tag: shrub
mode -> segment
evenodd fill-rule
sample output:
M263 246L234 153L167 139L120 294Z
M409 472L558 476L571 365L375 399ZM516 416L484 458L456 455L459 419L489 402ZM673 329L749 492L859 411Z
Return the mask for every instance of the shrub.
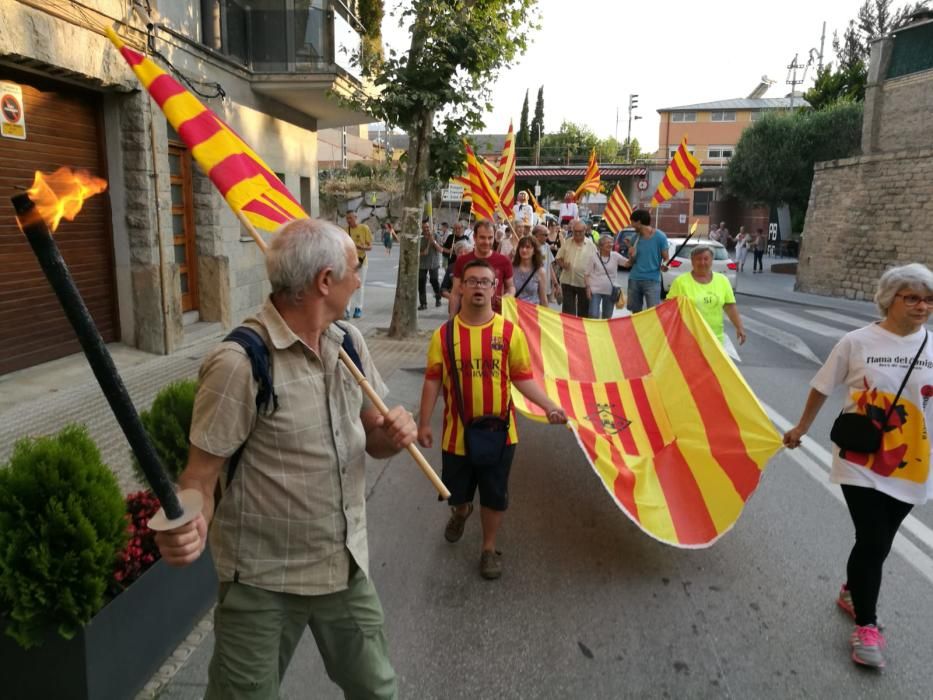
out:
M155 542L155 534L148 526L149 520L159 511L160 503L150 491L139 491L126 496L126 513L128 541L122 552L118 556L112 579L110 590L111 596L116 596L132 584L161 557Z
M70 638L102 607L117 555L127 540L124 501L115 477L101 459L99 451L83 427L68 426L55 436L23 439L17 442L7 466L0 468L0 609L3 613L6 632L25 648L37 645L48 628L56 628L61 637Z
M161 463L172 480L176 481L186 464L189 445L188 438L197 386L197 380L189 379L168 384L159 391L149 411L141 412L140 418L157 452ZM139 480L145 484L145 477L134 455L132 461L134 470Z

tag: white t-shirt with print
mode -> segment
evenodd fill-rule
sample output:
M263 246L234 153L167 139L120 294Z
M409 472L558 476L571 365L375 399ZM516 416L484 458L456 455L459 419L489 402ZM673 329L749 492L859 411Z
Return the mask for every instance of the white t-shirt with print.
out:
M931 447L929 429L933 424L933 337L930 337L888 422L889 429L884 432L881 450L873 454L845 453L835 446L830 480L834 483L874 488L905 503L922 504L933 494L933 482L930 478ZM843 385L848 388L843 411L876 416L880 425L925 336L925 329L904 337L889 332L876 323L848 333L835 346L826 362L810 383L811 388L828 396L836 386Z

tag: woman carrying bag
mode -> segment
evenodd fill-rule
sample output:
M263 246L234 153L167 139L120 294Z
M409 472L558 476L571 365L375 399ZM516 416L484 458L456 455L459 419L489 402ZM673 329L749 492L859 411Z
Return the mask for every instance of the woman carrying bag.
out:
M881 276L875 299L884 319L844 335L811 382L811 389L798 424L784 435L785 447L797 448L834 387L844 385L848 388L843 411L835 421L831 437L835 445L830 481L840 484L855 527L856 540L847 562L847 579L839 593L836 604L856 621L850 640L853 662L879 669L885 666L883 652L886 642L877 625L876 607L882 578L882 567L900 526L914 505L925 503L933 491L930 475L931 448L930 435L933 421L933 345L924 327L933 309L933 274L926 266L916 263L890 269Z
M604 235L599 238L597 254L591 257L585 276L586 292L589 303L589 317L607 319L611 318L621 295L621 288L618 284L617 278L619 265L628 263L628 259L619 253L612 250L614 240L612 236Z

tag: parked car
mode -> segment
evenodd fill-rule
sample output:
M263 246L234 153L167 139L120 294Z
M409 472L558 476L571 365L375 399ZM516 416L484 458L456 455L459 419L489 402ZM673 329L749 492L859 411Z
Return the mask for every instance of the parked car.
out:
M615 239L614 246L614 250L626 256L628 255L628 249L637 234L634 228L630 227L625 227L618 234Z
M662 273L662 285L665 290L670 288L675 278L692 270L690 254L697 245L709 246L713 251L713 271L724 274L728 279L733 290L737 287L737 265L730 257L725 247L721 244L714 241L691 239L683 246L685 238L669 238L669 255L668 270Z

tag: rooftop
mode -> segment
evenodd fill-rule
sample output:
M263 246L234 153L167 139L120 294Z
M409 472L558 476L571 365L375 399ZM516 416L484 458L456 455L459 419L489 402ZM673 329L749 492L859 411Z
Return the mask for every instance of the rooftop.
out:
M776 98L740 98L699 103L662 108L656 110L660 113L678 111L742 110L758 110L791 109L791 96ZM797 93L793 98L793 107L810 107L809 103L804 100L801 94Z

